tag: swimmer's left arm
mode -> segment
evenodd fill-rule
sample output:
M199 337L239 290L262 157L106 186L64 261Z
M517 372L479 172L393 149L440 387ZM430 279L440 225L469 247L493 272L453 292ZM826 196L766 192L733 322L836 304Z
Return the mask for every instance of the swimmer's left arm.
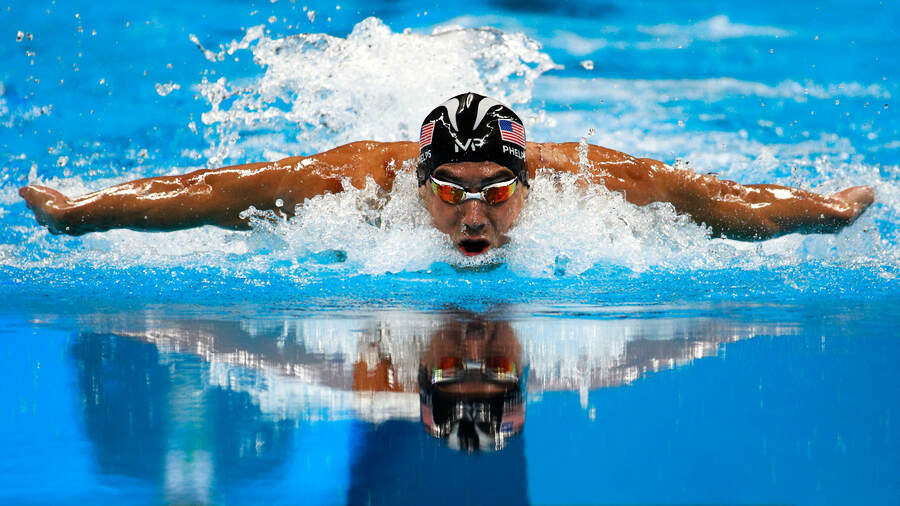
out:
M667 202L673 204L677 212L689 215L695 223L709 225L714 235L741 240L762 240L790 233L834 233L853 222L874 200L874 191L868 186L853 187L829 196L777 185L746 185L673 167L653 159L639 159L623 153L598 146L587 145L585 150L578 143L546 144L529 144L529 170L533 174L536 169L544 167L567 172L582 172L582 164L592 182L604 185L611 190L621 192L626 200L637 205L644 205L654 202ZM587 159L580 163L582 157Z
M670 202L678 212L687 214L696 222L710 226L714 235L740 240L762 240L792 233L836 233L856 220L874 201L874 190L867 186L852 187L831 195L824 195L800 189L772 184L755 184L745 185L688 170L676 169L656 160L642 159L654 179L658 180L657 187L662 187L656 200Z

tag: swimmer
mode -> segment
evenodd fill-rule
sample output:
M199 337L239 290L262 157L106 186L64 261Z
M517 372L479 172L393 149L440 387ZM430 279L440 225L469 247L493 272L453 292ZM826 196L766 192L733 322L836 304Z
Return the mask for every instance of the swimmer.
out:
M473 93L463 93L439 105L424 120L418 142L353 142L316 155L290 157L276 162L256 163L192 172L188 174L141 179L72 198L46 186L28 185L19 191L36 218L53 233L75 235L121 228L144 231L169 231L207 225L249 230L249 222L240 213L252 206L290 218L296 206L317 195L342 191L344 180L361 189L369 178L389 192L404 161L415 160L420 196L437 229L448 235L463 256L478 255L506 244L508 232L527 203L529 184L539 169L580 174L579 143L527 143L522 121L510 108L493 99ZM665 201L697 223L709 226L713 235L740 240L761 240L791 233L834 233L853 222L875 200L872 187L858 185L828 196L772 184L744 185L593 145L586 146L590 180L620 194L635 206Z

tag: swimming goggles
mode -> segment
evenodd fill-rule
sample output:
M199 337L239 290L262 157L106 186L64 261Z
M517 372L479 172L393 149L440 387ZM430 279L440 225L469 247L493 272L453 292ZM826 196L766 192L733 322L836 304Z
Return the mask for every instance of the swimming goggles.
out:
M516 363L507 357L501 356L490 356L483 359L470 359L464 360L458 357L445 357L441 359L436 367L432 368L432 384L455 381L459 381L470 376L474 376L489 380L504 382L518 382L518 369Z
M516 177L510 180L487 185L477 192L469 192L463 187L456 184L438 180L431 176L430 179L431 187L436 196L445 202L452 205L458 205L470 199L480 200L490 205L494 205L502 203L512 197L517 188L518 178Z

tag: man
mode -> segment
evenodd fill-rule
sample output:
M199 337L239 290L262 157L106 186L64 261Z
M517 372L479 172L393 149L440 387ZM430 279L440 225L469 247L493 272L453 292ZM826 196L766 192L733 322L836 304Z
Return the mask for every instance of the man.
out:
M592 182L621 193L628 202L638 205L667 201L698 223L709 225L714 235L743 240L759 240L790 233L833 233L854 221L874 200L874 191L868 186L856 186L828 196L776 185L745 185L675 168L653 159L641 159L592 144L581 151L578 143L526 143L522 122L512 110L493 99L465 92L436 107L424 120L418 146L412 142L355 142L309 157L292 157L270 163L256 163L194 172L184 175L141 179L71 199L47 187L27 186L19 190L39 222L54 232L75 235L118 228L152 231L165 231L205 225L242 229L250 227L240 213L251 206L289 216L294 215L295 206L316 195L342 191L344 179L361 189L369 176L381 187L389 190L404 161L416 159L419 193L437 228L448 235L463 255L478 255L507 242L506 232L513 226L528 198L529 183L539 169L573 173L582 172L581 159L588 165L587 176Z

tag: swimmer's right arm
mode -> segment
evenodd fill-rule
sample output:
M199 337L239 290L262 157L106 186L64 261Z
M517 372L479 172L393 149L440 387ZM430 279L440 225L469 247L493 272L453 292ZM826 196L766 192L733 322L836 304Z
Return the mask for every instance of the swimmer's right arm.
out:
M263 210L273 210L282 215L292 216L295 205L317 195L342 191L345 180L357 187L364 187L367 177L372 177L378 185L389 188L403 161L416 156L416 143L380 143L363 141L352 143L309 157L293 157L270 163L255 163L210 170L199 170L188 174L140 179L76 197L70 198L53 189L35 185L26 186L19 191L38 221L53 233L74 235L120 228L144 231L168 231L208 225L237 229L249 229L249 223L239 215L251 206Z

